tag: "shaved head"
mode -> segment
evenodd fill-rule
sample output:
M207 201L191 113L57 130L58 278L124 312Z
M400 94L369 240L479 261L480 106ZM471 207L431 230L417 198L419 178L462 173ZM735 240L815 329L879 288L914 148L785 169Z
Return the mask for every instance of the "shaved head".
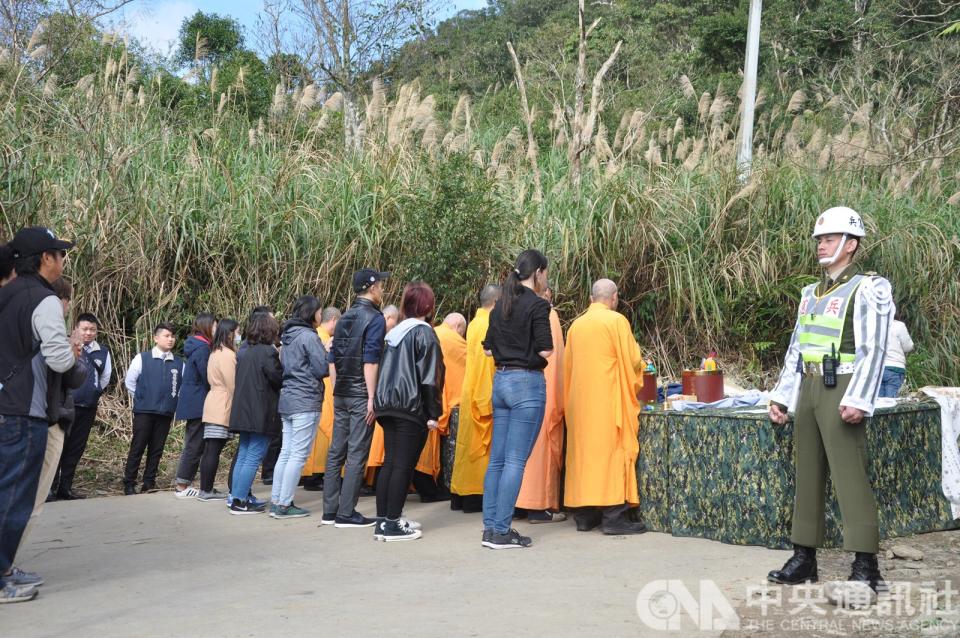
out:
M398 307L394 305L388 305L383 309L382 313L386 321L386 330L389 332L398 322L400 313Z
M467 324L466 319L461 313L450 313L443 319L443 324L448 326L451 329L457 332L461 337L465 336Z
M611 279L599 279L592 285L591 294L591 301L597 303L602 303L613 309L617 306L618 296L617 286Z
M324 308L321 314L321 324L326 324L332 321L336 321L340 319L342 313L338 308L334 307L328 307Z
M480 302L482 307L488 309L492 308L500 298L501 294L501 286L494 284L489 284L483 288L480 294Z

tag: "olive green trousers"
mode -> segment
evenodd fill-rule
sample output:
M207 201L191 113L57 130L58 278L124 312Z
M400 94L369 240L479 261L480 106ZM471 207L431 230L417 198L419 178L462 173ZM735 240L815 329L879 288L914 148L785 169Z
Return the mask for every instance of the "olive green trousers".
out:
M843 548L848 551L879 553L878 509L870 482L866 443L867 419L856 425L844 422L840 417L839 406L852 375L838 375L836 387L826 388L820 375L803 375L795 412L794 444L796 487L791 539L793 543L809 547L820 547L824 540L826 479L829 471L840 508L843 531Z

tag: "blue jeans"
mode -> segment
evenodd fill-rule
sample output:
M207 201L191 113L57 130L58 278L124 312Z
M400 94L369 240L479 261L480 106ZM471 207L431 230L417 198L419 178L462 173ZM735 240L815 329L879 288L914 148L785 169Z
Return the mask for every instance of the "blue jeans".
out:
M272 439L270 435L242 432L239 435L239 443L236 462L231 487L231 496L234 501L244 502L251 493L252 486L257 470L265 455Z
M521 486L526 463L539 433L545 411L546 393L545 378L542 371L510 370L496 372L493 387L493 430L489 462L484 481L483 508L483 523L485 529L491 529L501 534L508 532Z
M879 393L879 397L886 397L891 398L896 397L905 379L905 372L889 367L885 367L883 371Z
M306 412L289 415L281 415L283 428L282 433L282 448L274 469L271 502L285 506L291 504L306 460L312 448L318 427L320 412Z
M20 416L0 416L0 575L4 574L13 564L19 543L33 510L46 448L48 429L46 420ZM3 580L0 576L0 587Z

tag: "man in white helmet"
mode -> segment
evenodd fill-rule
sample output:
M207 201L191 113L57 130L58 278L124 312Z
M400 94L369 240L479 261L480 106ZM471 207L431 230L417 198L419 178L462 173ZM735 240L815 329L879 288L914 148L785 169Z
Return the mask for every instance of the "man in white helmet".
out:
M786 424L789 411L794 413L794 442L796 469L796 488L791 537L795 552L782 569L769 572L769 581L788 585L817 581L816 548L824 542L826 477L829 471L841 510L844 550L855 553L850 579L869 602L875 600L878 589L884 588L877 562L879 546L878 511L869 478L869 461L866 455L866 417L872 416L881 381L888 331L895 311L889 281L872 273L863 274L853 260L866 231L859 213L847 207L834 207L819 215L813 232L819 263L825 273L821 282L803 288L796 326L787 352L785 364L770 400L769 417L776 424ZM836 587L827 593L836 604L847 604Z

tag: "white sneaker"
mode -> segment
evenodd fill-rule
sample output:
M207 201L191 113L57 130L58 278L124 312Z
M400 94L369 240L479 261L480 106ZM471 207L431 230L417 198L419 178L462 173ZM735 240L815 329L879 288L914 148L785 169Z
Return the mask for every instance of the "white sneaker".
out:
M419 522L402 518L400 518L399 523L401 527L405 527L411 530L420 530L422 526Z
M176 498L180 499L184 499L195 498L200 494L200 490L197 487L189 486L182 490L175 490L175 494Z

